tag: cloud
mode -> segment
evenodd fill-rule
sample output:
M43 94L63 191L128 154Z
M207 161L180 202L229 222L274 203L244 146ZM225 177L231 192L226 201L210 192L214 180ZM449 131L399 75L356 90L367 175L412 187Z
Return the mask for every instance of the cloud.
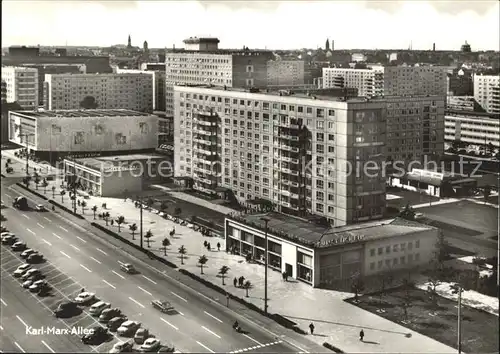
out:
M466 11L470 11L480 15L486 14L492 8L498 5L498 1L483 1L479 0L471 1L442 1L436 0L434 1L427 1L427 4L434 8L438 13L456 15ZM379 10L393 14L399 12L404 5L413 2L411 1L403 1L399 0L387 1L370 0L365 2L365 7L368 9Z

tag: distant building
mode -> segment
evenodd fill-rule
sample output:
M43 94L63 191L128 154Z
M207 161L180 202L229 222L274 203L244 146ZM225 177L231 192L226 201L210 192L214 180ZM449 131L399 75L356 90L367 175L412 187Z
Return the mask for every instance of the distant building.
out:
M164 91L160 97L158 94L157 88L162 81L164 86L165 77L164 73L150 70L126 69L116 68L116 74L140 74L151 75L152 83L153 111L159 111L158 106L159 101L164 101Z
M354 62L365 62L367 59L366 55L365 55L361 53L353 53L351 56L351 61Z
M29 57L36 57L40 56L40 48L38 47L15 46L10 46L8 51L9 55L9 56L18 57L26 56Z
M110 60L109 56L29 56L25 55L21 56L15 56L7 55L2 57L2 65L8 66L47 65L84 65L87 73L111 73Z
M58 56L67 56L67 49L65 48L56 48L55 50L55 54Z
M128 37L127 48L130 48L128 49L132 48L131 38L130 34Z
M218 38L203 38L191 37L184 40L185 48L188 51L197 51L201 52L212 51L217 51L219 42L220 42Z
M153 92L154 84L152 74L146 73L104 74L49 74L45 75L44 99L44 105L47 110L62 110L81 109L80 103L88 96L93 97L99 109L125 109L143 112L153 112L154 103Z
M445 141L450 144L457 141L462 142L482 148L487 145L492 144L497 150L500 146L500 116L492 114L455 110L447 110L445 114Z
M474 96L475 100L479 103L484 110L489 113L500 113L500 76L496 75L479 75L475 74L473 79L474 85Z
M1 101L2 103L6 103L7 101L7 84L2 78L1 83Z
M304 61L292 60L271 60L267 62L267 87L294 86L300 86L305 84L304 77L305 77L304 66Z
M330 45L328 37L325 44L325 51L329 51L330 49Z
M38 70L34 68L22 67L16 67L4 66L1 70L1 78L4 83L5 81L5 90L6 102L10 103L17 102L23 109L30 110L37 109L39 101L38 78Z
M470 44L466 43L468 42L466 40L465 42L461 47L461 51L465 53L469 53L471 52L471 48Z
M474 112L476 109L477 104L473 96L454 96L448 95L447 98L446 108L449 110L466 111Z
M474 83L472 71L462 68L459 69L454 69L452 73L447 73L448 95L457 96L473 96Z

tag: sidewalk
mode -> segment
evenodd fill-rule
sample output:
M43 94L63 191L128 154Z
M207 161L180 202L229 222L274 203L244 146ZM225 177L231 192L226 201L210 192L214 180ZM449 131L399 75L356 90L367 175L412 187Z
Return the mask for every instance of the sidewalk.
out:
M268 280L269 312L278 313L289 318L305 330L312 321L316 328L314 336L306 337L320 345L326 341L346 352L374 352L385 353L389 352L408 353L452 353L456 350L434 340L344 302L343 299L354 296L352 294L313 288L301 282L294 281L284 282L280 273L270 270ZM224 287L231 293L239 297L245 297L245 290L233 287L233 278L243 276L253 284L247 300L262 308L264 292L264 268L260 265L246 263L242 257L225 253L225 240L218 238L207 238L188 227L184 227L162 218L153 211L143 211L144 234L150 229L153 235L151 239L151 250L159 255L163 255L162 241L175 226L175 237L168 237L171 243L167 250L167 259L190 272L200 275L200 269L197 264L200 255L206 255L209 261L204 268L204 278L221 286L222 280L218 274L218 270L225 265L230 268ZM139 227L139 211L131 200L95 197L86 198L87 206L84 215L89 221L93 221L93 212L89 209L94 205L98 206L97 215L104 210L100 207L104 203L108 204L106 210L115 221L118 216L124 216L126 222L121 227L120 234L132 241L129 225L136 223ZM178 249L182 244L187 250L187 258L182 266L179 258ZM365 331L367 342L360 342L357 337L361 328ZM208 251L202 246L205 240L211 243L212 250ZM71 200L65 194L64 203L67 207L71 207ZM53 181L48 188L47 196L51 196L51 187L54 182L58 186L61 181ZM108 227L118 233L118 228L116 222ZM54 198L61 203L58 187ZM97 218L96 222L105 226L105 221ZM217 251L217 242L221 243L221 252ZM139 237L136 231L135 242L139 245ZM143 246L147 248L146 239ZM81 207L76 208L81 213Z

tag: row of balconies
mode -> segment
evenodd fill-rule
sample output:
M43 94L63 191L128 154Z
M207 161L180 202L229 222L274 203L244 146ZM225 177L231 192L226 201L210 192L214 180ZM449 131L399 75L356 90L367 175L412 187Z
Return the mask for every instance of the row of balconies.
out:
M214 186L218 183L217 182L216 180L211 180L203 176L204 177L195 174L192 179L198 182L204 183L205 185Z

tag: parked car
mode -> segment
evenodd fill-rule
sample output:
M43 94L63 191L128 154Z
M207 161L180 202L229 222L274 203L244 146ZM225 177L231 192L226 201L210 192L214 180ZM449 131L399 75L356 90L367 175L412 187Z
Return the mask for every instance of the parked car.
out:
M94 293L86 292L82 292L74 299L75 303L80 304L87 304L91 301L95 299L95 295Z
M145 340L149 338L150 336L148 329L143 328L139 328L136 332L134 336L134 342L138 344L141 344L145 342Z
M155 338L149 338L141 345L140 350L142 352L156 352L161 346L160 340L159 340Z
M56 317L63 317L75 314L79 311L79 309L76 303L69 301L68 302L64 302L58 305L57 309L53 312Z
M41 271L35 268L31 268L33 269L30 269L25 273L21 276L21 280L28 280L35 276L41 275Z
M15 242L11 247L12 250L15 251L23 251L27 248L27 244L21 241L17 241L19 242Z
M2 233L1 231L0 235L2 238L6 236L14 236L16 235L10 232L8 232L6 228L2 226Z
M26 260L28 263L33 264L39 263L43 261L43 255L39 254L40 253L35 253L30 255L29 255L27 259Z
M102 323L106 323L112 319L114 318L122 315L121 310L117 308L109 308L111 309L106 309L102 311L98 319L98 321Z
M24 250L21 254L20 256L23 258L27 258L31 255L37 253L38 251L29 248L29 249Z
M17 237L15 235L11 234L12 235L7 235L2 237L2 241L1 239L2 244L7 245L12 245L17 241Z
M132 321L128 320L121 324L122 325L118 328L117 333L121 336L132 336L137 330L141 325L140 323L136 321Z
M27 280L22 283L22 287L26 289L27 289L35 282L31 279L29 280Z
M107 327L109 331L113 332L117 331L117 330L122 324L123 323L128 320L126 316L122 315L110 319L107 323Z
M96 326L92 328L91 333L83 335L81 339L84 344L88 344L95 345L100 344L106 340L109 336L108 330L100 326Z
M120 269L125 272L129 274L135 274L137 272L135 268L132 264L127 263L125 264L121 264Z
M22 265L21 265L14 271L13 276L18 278L24 275L31 267L31 265L26 263Z
M104 310L108 308L110 308L111 304L103 301L98 301L100 302L95 303L90 307L89 312L92 316L99 316L102 312Z
M113 347L109 352L110 353L127 353L132 352L133 344L131 341L126 341L128 342L122 342L116 343Z
M42 280L38 280L34 282L33 283L29 288L30 293L31 292L38 293L41 289L47 285L46 281Z
M156 352L159 353L174 353L175 351L175 347L173 346L163 346Z

